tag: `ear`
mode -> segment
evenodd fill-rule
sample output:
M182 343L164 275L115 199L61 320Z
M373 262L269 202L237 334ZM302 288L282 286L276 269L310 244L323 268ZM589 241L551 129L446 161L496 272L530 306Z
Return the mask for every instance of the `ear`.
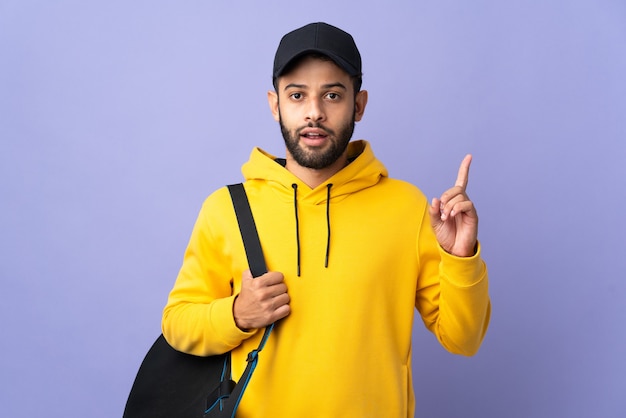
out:
M357 93L355 100L355 121L359 121L362 119L368 99L368 93L366 90L362 90Z
M267 95L268 99L268 103L271 111L274 118L277 122L280 120L280 116L278 102L278 96L276 92L274 91L268 91Z

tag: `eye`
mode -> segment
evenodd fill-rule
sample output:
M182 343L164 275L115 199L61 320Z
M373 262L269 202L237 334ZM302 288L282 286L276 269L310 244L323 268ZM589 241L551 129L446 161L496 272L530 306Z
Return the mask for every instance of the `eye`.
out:
M326 98L331 99L329 100L335 101L339 99L340 97L341 96L337 93L334 92L330 92L326 94Z
M297 92L293 92L295 93L290 94L290 98L294 99L295 100L301 100L303 96L302 93Z

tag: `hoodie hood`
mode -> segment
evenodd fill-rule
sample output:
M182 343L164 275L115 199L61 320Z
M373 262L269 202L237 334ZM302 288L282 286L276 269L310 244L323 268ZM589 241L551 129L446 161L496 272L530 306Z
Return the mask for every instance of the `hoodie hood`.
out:
M242 167L243 176L248 181L265 181L282 199L293 200L294 183L298 191L298 198L302 203L315 204L325 204L328 196L327 189L329 184L332 184L331 199L341 199L350 194L372 186L378 183L382 177L387 177L388 173L385 167L375 156L369 143L364 140L358 140L348 143L348 154L349 164L326 181L313 190L284 167L284 161L258 148L254 148L248 161Z

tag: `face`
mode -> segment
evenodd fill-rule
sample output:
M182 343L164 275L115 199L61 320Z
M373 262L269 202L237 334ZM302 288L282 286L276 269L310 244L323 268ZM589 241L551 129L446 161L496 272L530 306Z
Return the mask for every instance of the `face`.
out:
M346 149L354 130L354 124L362 118L366 100L366 92L362 91L355 96L350 76L331 61L310 57L304 59L293 70L279 78L276 92L270 92L268 96L274 117L280 124L288 155L298 166L319 170L327 168L347 160Z

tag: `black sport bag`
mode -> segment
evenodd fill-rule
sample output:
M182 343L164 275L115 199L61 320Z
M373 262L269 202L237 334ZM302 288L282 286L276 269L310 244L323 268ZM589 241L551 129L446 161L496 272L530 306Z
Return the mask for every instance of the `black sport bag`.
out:
M169 345L162 334L156 340L146 355L139 369L129 395L122 418L215 418L224 417L233 418L247 385L258 362L258 354L263 348L273 328L273 324L267 327L258 348L248 354L246 369L237 384L231 378L230 352L219 355L201 357L179 352ZM259 239L244 187L241 183L228 186L232 198L249 264L253 277L257 277L267 272Z

